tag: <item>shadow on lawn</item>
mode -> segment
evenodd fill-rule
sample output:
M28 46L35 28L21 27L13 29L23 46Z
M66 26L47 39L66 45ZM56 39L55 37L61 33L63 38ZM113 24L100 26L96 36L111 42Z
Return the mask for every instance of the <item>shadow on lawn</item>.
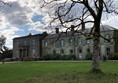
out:
M32 78L30 78L24 81L24 83L118 83L118 74L110 74L112 73L106 74L99 74L85 73L55 73L51 74L53 73L47 73L49 74L39 75L38 75Z

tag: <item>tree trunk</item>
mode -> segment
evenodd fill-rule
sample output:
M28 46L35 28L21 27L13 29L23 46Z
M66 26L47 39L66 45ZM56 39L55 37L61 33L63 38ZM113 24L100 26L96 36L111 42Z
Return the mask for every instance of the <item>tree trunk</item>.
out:
M93 34L93 52L92 63L92 67L91 72L96 73L101 73L102 72L100 68L100 26L98 22L95 24L95 28Z

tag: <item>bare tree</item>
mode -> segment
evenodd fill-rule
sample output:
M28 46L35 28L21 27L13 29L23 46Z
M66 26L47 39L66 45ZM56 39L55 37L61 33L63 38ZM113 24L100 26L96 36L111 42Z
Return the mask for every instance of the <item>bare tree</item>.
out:
M3 7L1 6L6 5L11 6L11 5L3 0L0 0L0 7Z
M115 4L113 2L116 0L43 0L44 4L43 2L42 8L43 6L44 8L49 5L53 5L49 8L51 8L55 9L55 16L51 17L54 19L50 22L50 27L52 24L53 23L58 20L62 26L62 27L66 27L68 31L71 27L67 25L73 24L74 28L76 29L75 32L79 31L77 30L81 28L84 29L80 32L83 33L84 33L85 26L90 25L88 24L92 25L90 33L90 35L93 35L93 54L94 54L92 62L92 66L91 71L94 72L101 72L99 61L101 60L99 60L100 50L100 37L104 38L104 39L108 40L108 39L103 37L100 32L100 28L102 15L104 12L110 14L108 13L113 13L117 14L118 13L116 7L115 9Z
M2 60L2 63L4 63L4 56L2 54L3 51L5 46L6 36L5 38L2 34L0 37L0 53L1 55L0 56Z

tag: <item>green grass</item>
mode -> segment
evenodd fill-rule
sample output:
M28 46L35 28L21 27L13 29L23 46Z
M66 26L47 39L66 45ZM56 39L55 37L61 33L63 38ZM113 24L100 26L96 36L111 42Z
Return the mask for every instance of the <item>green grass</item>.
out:
M22 62L10 63L0 64L0 83L118 83L118 61L101 62L101 68L104 73L105 74L94 74L88 73L90 69L91 65L91 62L81 61L83 62L73 62L69 61L71 62Z

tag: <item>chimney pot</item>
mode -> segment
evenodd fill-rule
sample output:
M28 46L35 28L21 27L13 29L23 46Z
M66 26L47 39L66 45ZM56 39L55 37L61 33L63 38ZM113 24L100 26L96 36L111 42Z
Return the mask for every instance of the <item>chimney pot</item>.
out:
M59 34L59 28L55 28L57 34L58 32Z
M71 25L71 31L74 32L74 27L75 29L74 25Z

